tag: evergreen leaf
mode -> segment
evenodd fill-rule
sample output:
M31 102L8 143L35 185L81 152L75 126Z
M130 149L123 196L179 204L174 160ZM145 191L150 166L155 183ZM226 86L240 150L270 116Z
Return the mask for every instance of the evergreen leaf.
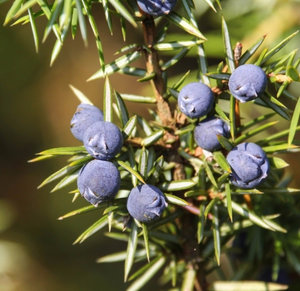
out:
M185 190L189 189L193 187L197 184L197 181L191 179L188 179L184 180L180 180L168 182L163 182L163 183L159 185L160 189L164 191L170 191L170 192L174 191L178 191Z
M206 76L213 79L220 80L224 80L228 81L230 77L230 74L226 73L207 73Z
M231 170L231 169L225 157L222 153L223 152L217 151L213 153L214 158L215 160L218 164L225 172L229 172L230 174Z
M84 104L88 104L93 105L93 104L86 95L85 95L79 90L72 85L69 85L69 86L80 102Z
M126 66L122 68L118 71L118 73L125 74L127 75L140 77L145 78L147 75L147 71L144 69L134 67L130 66Z
M14 17L19 10L22 5L24 1L25 0L18 0L14 1L8 12L7 12L5 20L3 25L7 25Z
M120 114L120 119L122 127L124 127L127 122L128 122L129 118L129 116L127 108L121 96L118 92L115 91L115 97Z
M204 41L202 40L188 40L186 41L175 41L163 43L156 43L154 46L154 48L158 51L173 51L177 49L181 49L185 48L188 49L192 47L196 46L202 43Z
M159 130L151 134L151 135L144 138L141 143L144 146L149 146L153 144L163 137L165 131L162 129L160 130Z
M68 174L72 173L81 167L88 159L84 158L74 165L68 165L62 168L51 175L42 182L38 187L38 189Z
M124 138L127 139L131 134L136 127L137 120L137 116L135 115L131 117L125 125L123 129Z
M235 143L236 145L243 142L249 138L258 134L263 131L273 127L274 126L279 122L277 121L274 121L267 123L256 128L252 130L247 131L246 133L241 135L235 139Z
M266 144L272 142L270 141L276 140L288 135L289 133L289 129L285 130L283 130L277 133L270 135L267 137L258 142L258 143L262 144ZM300 126L298 126L294 129L297 131L299 131L300 130Z
M73 245L79 243L81 243L94 234L106 226L108 222L107 219L108 215L104 215L87 229L74 241Z
M252 211L245 208L238 204L233 201L232 202L232 207L233 211L246 218L250 220L255 224L263 228L273 231L277 231L281 232L286 233L286 229L285 229L276 223L266 218L262 217L260 217L257 215Z
M112 23L110 13L108 6L108 0L102 0L103 10L104 8L104 13L106 21L107 24L111 35L113 34L112 25Z
M121 251L123 252L118 252L101 257L96 260L97 263L109 263L116 262L125 261L125 260L127 256L127 251ZM135 261L139 260L140 259L146 258L146 250L142 249L140 250L136 250L135 255Z
M300 147L295 145L290 145L286 143L280 143L282 144L275 145L271 145L262 147L265 152L267 153L284 152L290 152L299 151L300 149Z
M166 197L169 203L181 206L185 206L189 205L188 202L181 198L171 194L165 194Z
M205 1L216 14L217 12L217 11L213 4L214 3L210 0L205 0Z
M141 290L142 287L159 271L165 263L166 262L166 258L164 256L160 255L161 256L158 256L156 260L154 260L150 263L146 265L146 270L145 270L143 274L132 283L126 290L127 291L136 291ZM150 267L147 268L147 265L148 266Z
M263 95L258 98L263 101L264 105L265 103L267 107L272 109L273 110L282 117L287 120L290 120L290 115L287 108L280 102L275 98L271 96ZM254 100L256 101L254 102L259 104L259 100Z
M153 132L152 129L146 119L143 118L139 116L138 115L137 120L139 124L142 128L146 135L148 136L152 135Z
M231 44L230 36L227 25L224 18L222 16L222 28L224 45L225 47L226 57L231 74L234 71L235 67L233 52Z
M99 210L99 207L95 207L94 205L88 205L90 206L86 206L79 209L77 209L67 213L68 214L63 215L58 218L58 220L62 220L67 218L75 216L80 214L87 213L92 211Z
M112 108L113 100L113 94L109 79L106 76L104 86L104 92L103 97L104 95L103 101L104 121L108 122L112 122L113 120L113 106Z
M145 184L145 182L140 174L126 163L121 161L117 161L120 166L129 172L134 176L141 182L144 184Z
M96 22L90 10L90 6L88 4L87 0L81 0L83 6L84 12L85 12L87 16L92 30L95 38L97 50L98 50L98 55L101 68L103 71L105 65L103 51L102 45Z
M132 62L141 56L141 54L139 51L135 51L131 53L129 53L127 54L122 56L111 63L106 65L105 66L103 69L101 69L92 75L88 80L89 81L101 78L103 78L112 74L127 66Z
M194 286L196 277L196 270L190 266L191 267L187 267L183 275L183 282L181 288L181 290L189 291L193 291L194 290Z
M276 169L280 169L288 167L290 165L287 162L282 159L278 157L277 157L273 156L275 157L269 158L269 160L271 163Z
M212 171L208 163L207 165L206 163L205 168L205 169L207 176L212 184L215 188L218 188L218 185L216 181Z
M82 5L80 1L81 0L75 0L77 11L78 18L80 31L81 33L82 38L84 42L84 43L86 47L88 42L87 35L87 30L86 25L85 18L82 11Z
M213 216L212 223L214 244L215 256L216 260L218 265L220 265L221 247L220 236L219 221L218 212L218 208L215 204L213 207Z
M142 96L130 94L121 94L122 99L133 102L142 103L147 103L151 104L156 103L156 99L154 97Z
M56 186L50 191L52 193L65 187L69 185L75 181L77 180L80 170L78 170L66 175L65 176L58 184L54 185Z
M109 0L109 3L114 6L114 7L117 11L119 13L134 27L138 27L137 26L135 19L132 16L131 14L122 3L121 1L117 0Z
M226 184L225 185L225 191L227 202L227 208L229 217L232 223L233 219L232 211L231 198L231 193L230 184L228 183Z
M126 282L128 278L128 276L131 270L133 264L136 251L137 244L138 238L138 228L135 222L133 222L131 226L131 231L130 235L128 239L127 250L127 255L125 260L124 271L124 281Z
M199 245L204 237L204 230L205 220L206 218L204 214L205 209L205 205L202 203L199 208L199 213L197 227L197 241Z
M169 68L173 66L186 55L189 50L187 48L183 48L181 51L172 58L163 64L161 66L161 70L164 71L168 70Z
M38 53L39 47L39 39L36 26L35 19L31 10L32 9L28 9L28 13L33 36L35 47L36 52Z
M262 38L249 49L246 50L240 58L239 61L239 65L242 65L246 63L255 53L261 45L265 39L266 36L264 35Z
M48 20L50 20L52 14L47 3L43 0L37 0L37 2L41 8L41 9ZM61 31L58 25L59 24L53 24L52 29L57 39L61 44L62 42L61 35Z
M299 97L296 104L293 114L290 126L288 137L288 144L291 145L292 143L297 130L298 123L300 114L300 97Z
M143 235L145 247L146 254L148 263L150 262L150 254L149 239L148 230L148 226L144 224L142 224L143 231Z
M298 30L287 37L274 47L265 54L263 59L260 63L260 65L264 64L266 62L274 55L279 51L294 37L298 34L299 30Z
M230 131L233 142L235 139L237 130L236 125L236 113L235 115L236 103L240 101L237 101L231 94L230 99L230 111L229 115L230 121Z
M237 133L240 133L246 130L247 130L253 126L254 126L261 122L265 121L270 118L274 116L275 116L276 113L274 112L267 114L259 116L260 117L255 118L244 124L241 127L237 128Z
M203 40L207 40L199 30L198 28L193 25L185 18L172 11L167 16L166 14L166 18L173 22L176 25L182 29L190 34L195 36Z
M148 153L144 146L140 152L139 158L139 162L138 166L139 172L143 178L147 179L147 174L148 174L147 170L148 166L147 162L148 160Z
M53 26L57 19L62 9L64 1L62 0L56 0L53 5L51 9L51 15L45 28L42 42L45 42L50 33L53 28Z
M52 156L61 155L73 155L82 153L86 154L87 153L85 147L83 146L77 146L75 147L63 147L53 148L46 150L45 150L37 154L40 155L54 155Z

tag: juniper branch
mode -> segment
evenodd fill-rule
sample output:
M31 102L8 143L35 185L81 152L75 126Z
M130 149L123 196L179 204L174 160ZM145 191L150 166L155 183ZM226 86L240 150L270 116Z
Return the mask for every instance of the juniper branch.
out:
M159 60L157 52L154 48L155 26L153 16L148 15L144 14L143 22L144 41L147 48L149 48L145 52L146 66L148 74L155 73L155 77L151 81L157 102L157 111L160 118L164 126L165 125L173 125L174 121L170 107L168 103L164 100L163 96L166 90L164 81L162 75L162 71L159 64Z

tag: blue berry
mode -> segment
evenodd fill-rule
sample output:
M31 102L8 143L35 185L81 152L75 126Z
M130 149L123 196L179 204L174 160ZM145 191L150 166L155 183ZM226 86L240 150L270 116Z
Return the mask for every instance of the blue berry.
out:
M260 146L254 143L242 143L237 146L231 150L227 156L227 160L231 168L232 172L230 177L232 184L238 187L248 189L257 187L260 184L267 178L269 169L269 163L267 157L265 153Z
M162 192L156 187L148 184L143 184L145 185L140 185L132 189L128 197L127 204L127 208L130 215L136 219L141 222L149 223L159 218L167 205L165 198Z
M89 127L87 129L84 134L83 141L85 147L89 154L91 154L94 158L102 160L108 160L112 159L115 155L119 153L123 144L123 139L122 134L117 126L111 122L102 121L98 121L93 124Z
M95 122L104 120L103 119L103 114L101 110L94 105L86 104L83 103L78 106L76 111L71 120L71 131L75 138L76 138L81 141L83 140L83 136L85 131L89 126Z
M198 118L207 115L211 110L213 106L214 100L214 96L212 90L206 85L200 82L193 82L183 87L178 96L178 105L180 110L187 116L191 118Z
M83 167L80 172L77 181L78 189L81 194L87 201L96 206L101 202L113 199L119 189L120 185L120 174L116 166L112 162L99 160L92 160Z
M253 100L263 93L266 87L267 83L267 77L264 71L258 66L251 64L246 64L238 67L234 70L229 79L229 89L232 95L242 103Z
M221 145L218 140L217 135L221 135L225 137L229 137L230 135L230 129L227 123L222 120L222 119L214 117L211 117L206 119L202 121L195 127L194 132L194 137L197 144L203 149L211 152L217 150L221 148Z
M159 16L168 14L173 9L176 4L176 0L137 0L137 3L140 9L144 12L150 15L155 16Z

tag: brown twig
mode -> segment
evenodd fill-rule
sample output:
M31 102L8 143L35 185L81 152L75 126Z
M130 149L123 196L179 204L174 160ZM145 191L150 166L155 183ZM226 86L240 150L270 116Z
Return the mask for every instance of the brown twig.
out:
M198 216L200 215L200 211L198 207L194 206L193 204L189 204L189 205L182 206L183 210L184 209L190 213Z
M144 39L145 44L147 48L144 52L146 60L146 66L148 74L152 74L155 73L155 77L151 81L152 86L154 91L157 103L157 112L161 120L163 125L169 126L174 124L174 120L172 117L172 113L169 104L164 100L163 96L165 92L165 86L164 81L162 77L162 71L159 64L159 60L158 55L156 51L153 47L155 34L155 25L153 17L149 15L145 14L142 23L143 23Z
M166 151L169 160L171 160L176 163L173 172L173 179L178 180L185 179L184 162L182 158L177 151L179 144L178 137L174 133L176 130L176 126L185 124L185 118L177 118L180 117L173 113L169 104L163 97L166 91L165 84L159 63L158 52L154 49L155 27L154 19L151 15L144 14L143 23L144 41L147 48L144 50L146 62L147 74L155 74L155 75L151 82L157 103L157 112L163 126L169 127L168 133L164 135L163 143L164 142L175 139L170 150ZM182 254L187 265L197 270L197 277L198 281L196 282L197 290L206 290L206 279L202 272L199 272L198 260L200 257L199 246L195 237L194 232L196 225L196 220L194 215L199 215L199 209L195 206L191 204L191 205L183 207L187 210L180 220L181 228L181 236L183 243L183 254ZM178 194L183 196L183 192Z

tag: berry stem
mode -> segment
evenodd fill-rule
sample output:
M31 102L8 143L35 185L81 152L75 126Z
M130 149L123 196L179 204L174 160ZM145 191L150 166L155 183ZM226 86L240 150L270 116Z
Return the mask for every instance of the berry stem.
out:
M237 128L241 126L240 111L240 104L238 100L235 100L235 127Z
M235 47L233 51L234 53L234 58L235 66L237 67L239 64L239 60L242 54L242 47L243 49L242 43L238 42ZM237 100L235 100L235 124L236 128L240 127L241 123L240 118L240 108L239 101Z

